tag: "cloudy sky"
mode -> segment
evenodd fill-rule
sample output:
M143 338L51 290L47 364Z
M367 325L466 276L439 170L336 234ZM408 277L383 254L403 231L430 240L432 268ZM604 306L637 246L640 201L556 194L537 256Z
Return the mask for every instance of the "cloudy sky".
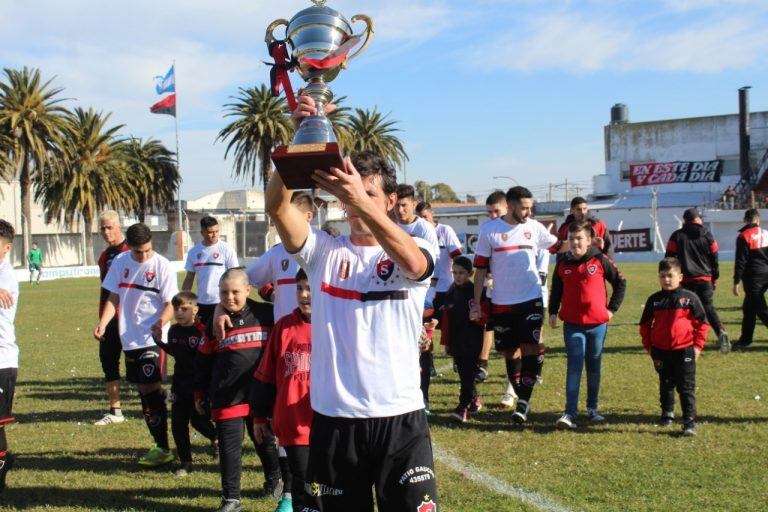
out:
M592 176L603 171L603 130L614 102L627 103L632 120L639 121L737 112L737 87L752 84L752 110L768 110L768 3L764 0L391 0L332 0L329 4L348 16L364 12L374 18L377 31L368 51L332 84L335 94L348 96L350 106L379 109L398 121L410 158L407 180L446 181L462 194L482 194L511 182L492 177L506 174L542 192L548 184L567 180L589 186ZM211 191L243 187L230 178L231 164L223 159L224 145L213 141L225 122L221 108L238 89L268 81L267 54L263 41L265 26L275 18L288 18L311 2L307 0L183 0L113 2L78 0L0 0L0 67L36 66L71 98L70 104L111 112L114 124L125 124L124 135L155 137L174 147L173 117L149 114L148 107L156 101L152 77L165 73L175 58L181 134L182 197L191 199Z

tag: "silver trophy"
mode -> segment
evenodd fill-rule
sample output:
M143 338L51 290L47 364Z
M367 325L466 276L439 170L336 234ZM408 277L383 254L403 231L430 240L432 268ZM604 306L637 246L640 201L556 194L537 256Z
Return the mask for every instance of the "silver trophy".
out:
M325 163L341 159L332 125L324 113L324 106L332 101L333 93L327 84L336 78L341 70L347 67L348 62L362 53L368 45L374 32L373 22L370 17L360 14L353 16L351 22L362 21L366 24L365 31L355 36L350 22L339 12L327 6L325 0L312 0L314 5L298 12L291 20L279 19L271 23L267 29L265 41L269 44L283 43L291 50L290 61L291 70L296 71L307 84L302 93L314 99L317 109L317 115L305 118L297 129L291 146L277 148L272 156L278 171L288 188L308 188L312 186L310 175L313 169L323 168ZM285 39L276 39L274 30L282 25L286 27ZM322 155L331 155L326 160L313 158ZM301 178L293 175L307 174ZM299 164L298 160L304 160L304 165ZM358 50L350 52L359 45Z

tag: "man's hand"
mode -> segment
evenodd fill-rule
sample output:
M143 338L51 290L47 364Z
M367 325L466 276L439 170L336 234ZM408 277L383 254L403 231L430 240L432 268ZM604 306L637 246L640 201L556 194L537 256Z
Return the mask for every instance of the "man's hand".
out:
M195 411L200 415L205 417L206 413L204 405L204 400L197 397L194 401Z
M481 307L479 303L473 300L470 305L469 316L470 321L477 321L481 319L482 313Z
M257 444L261 445L266 437L270 436L272 432L270 426L269 422L265 423L256 423L254 420L254 437Z
M698 361L700 358L702 350L699 348L695 347L694 349L695 353L695 361Z
M733 285L733 289L732 291L734 296L738 297L740 294L739 284L738 283Z
M424 326L426 330L435 330L435 329L439 323L437 319L432 319L428 322L424 322Z
M12 294L8 291L4 289L0 288L0 308L4 309L8 309L12 307L14 303Z
M593 245L601 251L604 249L605 243L604 239L601 237L594 236L596 237L593 237Z
M153 324L151 328L152 336L155 340L162 340L162 322L163 321L159 320Z
M552 329L556 329L557 327L557 315L553 314L552 313L549 317L549 322L550 326Z
M610 310L608 310L608 313L609 321L613 318L614 314L614 312Z
M96 340L99 341L103 340L105 332L105 328L100 324L98 325L97 325L93 332L93 335Z
M327 172L322 170L315 170L312 177L319 187L329 193L338 198L344 204L357 207L365 202L370 200L364 186L360 175L352 163L350 158L346 157L344 161L344 170L333 167Z
M297 99L297 108L292 113L292 119L296 129L300 124L302 120L306 118L317 115L317 109L314 101L310 96L303 95L303 91L299 91L299 95ZM326 115L337 109L336 104L330 103L324 106L324 111Z

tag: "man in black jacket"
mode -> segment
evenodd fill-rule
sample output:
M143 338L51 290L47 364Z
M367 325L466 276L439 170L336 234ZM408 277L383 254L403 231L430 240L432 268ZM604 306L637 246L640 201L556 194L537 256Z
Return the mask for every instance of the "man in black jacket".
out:
M740 229L736 244L733 294L739 296L739 284L743 279L745 295L743 306L742 332L739 341L733 344L734 350L748 347L752 343L757 316L768 327L768 307L766 303L765 294L768 289L768 231L760 227L760 218L758 210L750 209L745 212L744 218L745 226Z
M681 286L694 292L702 302L709 322L718 338L719 346L722 353L730 352L730 345L728 335L719 318L713 303L714 292L719 275L718 245L712 234L703 226L700 213L696 208L688 208L683 215L684 224L682 228L672 233L668 242L665 257L675 257L680 261L684 278Z

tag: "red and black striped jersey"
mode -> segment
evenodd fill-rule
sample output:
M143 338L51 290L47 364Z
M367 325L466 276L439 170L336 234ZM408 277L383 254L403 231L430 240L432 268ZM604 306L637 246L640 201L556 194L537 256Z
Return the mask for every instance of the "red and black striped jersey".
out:
M227 329L224 338L220 340L212 334L213 322L209 327L205 341L198 345L198 351L195 362L195 397L200 398L208 397L211 405L211 415L213 420L220 420L250 416L248 394L252 377L274 324L272 305L247 299L246 305L242 311L228 314L233 327Z
M739 230L739 235L736 241L736 248L734 272L734 283L737 284L745 277L765 276L768 272L768 232L757 224L749 223Z
M703 306L696 294L684 288L678 288L670 291L662 290L653 294L647 299L640 322L640 332L645 349L649 351L653 347L663 350L677 350L686 348L692 345L700 349L704 347L709 326Z
M107 247L101 254L98 260L100 279L103 282L115 257L123 252L128 251L129 249L125 240L116 245ZM105 303L108 300L110 292L102 286L100 289L99 316L101 313Z

